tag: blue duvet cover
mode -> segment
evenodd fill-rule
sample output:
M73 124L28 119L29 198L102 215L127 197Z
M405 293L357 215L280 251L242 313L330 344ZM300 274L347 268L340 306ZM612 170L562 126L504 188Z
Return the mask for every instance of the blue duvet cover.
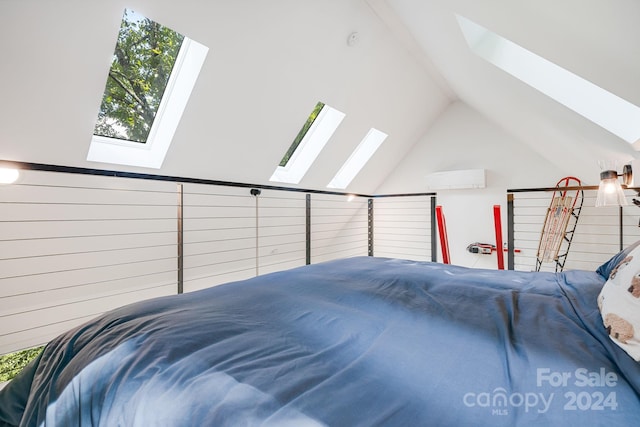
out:
M0 392L0 425L43 426L477 426L634 426L640 421L640 367L607 337L595 300L605 280L595 272L536 273L472 269L437 264L368 257L359 257L313 265L186 294L145 301L114 310L51 341L38 360Z

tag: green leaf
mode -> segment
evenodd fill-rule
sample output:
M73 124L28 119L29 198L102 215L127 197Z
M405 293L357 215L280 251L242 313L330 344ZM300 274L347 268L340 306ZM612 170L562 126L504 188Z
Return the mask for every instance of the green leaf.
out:
M2 382L11 380L27 365L38 356L44 347L42 346L21 351L0 356L0 381Z

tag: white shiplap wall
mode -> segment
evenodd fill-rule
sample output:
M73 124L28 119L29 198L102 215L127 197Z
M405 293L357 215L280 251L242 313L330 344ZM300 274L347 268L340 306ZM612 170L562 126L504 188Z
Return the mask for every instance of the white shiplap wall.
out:
M130 302L176 292L176 184L164 182L138 182L134 180L95 176L82 176L34 171L24 171L17 185L0 186L0 353L44 343L54 336L103 312Z
M379 239L374 246L374 255L418 259L430 259L429 198L394 197L374 200L372 206L381 210L370 224L368 197L262 189L259 195L252 195L249 187L177 182L90 174L24 170L17 185L0 186L0 354L45 343L59 334L108 310L140 300L174 294L179 291L179 266L182 259L182 281L184 293L220 284L305 265L307 261L307 231L310 237L310 263L340 258L367 255L369 226ZM309 225L306 217L309 208Z
M351 198L345 195L339 195L311 194L311 264L329 260L357 256L366 256L368 252L368 224L367 199L363 197Z
M432 231L431 226L431 196L408 196L404 197L381 197L373 199L374 207L374 256L384 257L401 258L422 261L431 261L432 257L431 248Z
M620 250L620 207L595 207L596 190L585 190L582 206L566 261L565 270L575 269L594 270ZM545 218L553 193L549 192L522 192L514 193L514 228L515 248L521 251L515 255L515 270L534 271L536 266L536 255ZM638 225L640 210L633 204L622 208L622 246L625 247L640 239L640 229ZM541 271L555 271L555 262L542 263ZM627 197L629 201L635 193L627 189Z
M240 280L255 276L256 234L256 217L255 198L249 194L249 189L199 184L186 184L183 189L184 247L184 291L188 292L231 281Z
M305 265L306 261L306 194L298 192L292 192L268 190L262 190L261 195L256 198L258 205L258 237L257 241L258 251L258 274L265 274L271 272L284 270Z
M184 207L183 211L184 231L184 291L188 292L232 281L245 279L261 274L305 265L305 212L306 202L304 193L272 190L262 190L259 196L251 195L250 188L197 184L185 184L184 189Z

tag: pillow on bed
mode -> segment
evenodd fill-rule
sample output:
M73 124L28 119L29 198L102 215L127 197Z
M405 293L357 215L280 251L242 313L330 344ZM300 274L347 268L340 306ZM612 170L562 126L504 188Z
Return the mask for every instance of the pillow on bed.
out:
M640 362L640 246L633 249L611 269L609 276L598 297L598 305L604 325L611 339L635 360Z
M640 245L640 241L637 241L623 250L618 253L611 258L600 266L598 268L596 271L598 273L606 279L609 279L610 274L614 268L615 268L627 257L630 252Z

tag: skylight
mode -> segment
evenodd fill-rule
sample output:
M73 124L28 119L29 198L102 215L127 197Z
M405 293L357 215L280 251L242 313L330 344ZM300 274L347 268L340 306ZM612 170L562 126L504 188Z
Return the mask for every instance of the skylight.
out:
M555 64L463 17L458 15L457 18L464 36L471 50L489 62L588 119L631 144L640 141L640 108Z
M127 8L124 13L113 58L89 151L87 160L118 164L158 168L161 166L206 56L208 48Z
M367 134L331 181L327 186L328 188L341 189L345 189L351 182L369 160L387 137L386 134L372 127Z
M271 177L270 181L280 182L292 184L298 184L301 180L342 121L345 116L345 114L329 106L322 103L318 103L305 123L280 163Z

